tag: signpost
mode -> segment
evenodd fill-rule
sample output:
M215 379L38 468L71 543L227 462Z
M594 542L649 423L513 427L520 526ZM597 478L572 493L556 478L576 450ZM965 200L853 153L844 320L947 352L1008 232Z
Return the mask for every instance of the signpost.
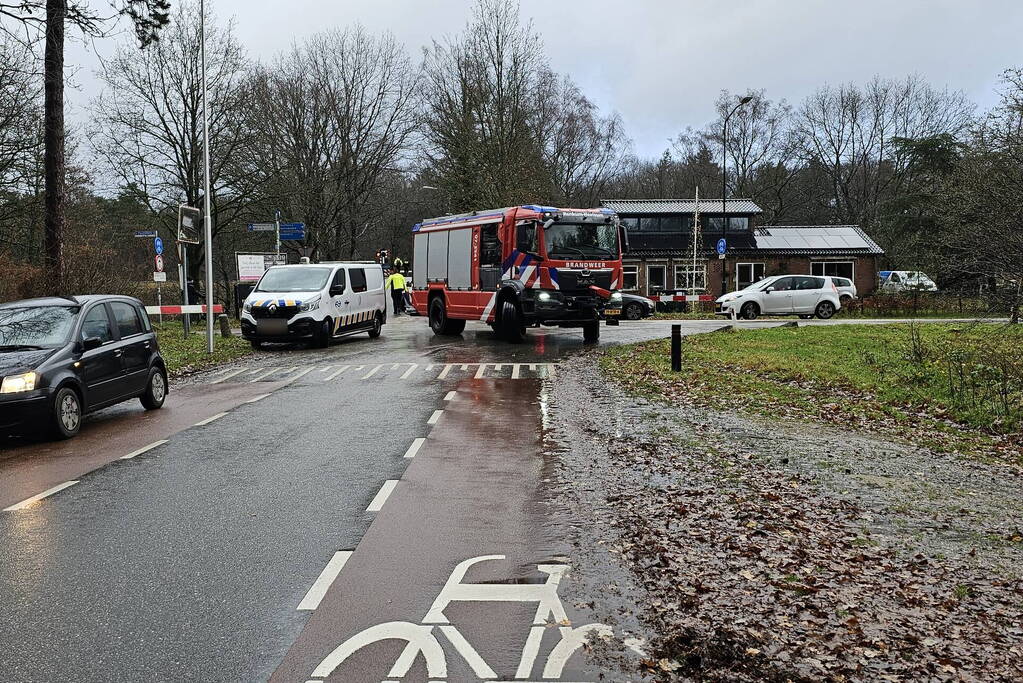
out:
M181 205L179 209L177 238L181 265L180 285L182 293L182 304L189 305L187 284L188 274L187 244L199 244L197 229L202 217L202 213L198 208ZM183 327L186 338L190 331L190 315L183 315Z
M134 237L139 238L158 238L158 231L154 230L139 230L134 232Z
M279 225L279 240L297 241L301 241L305 239L305 227L304 223L285 223Z
M269 267L277 265L287 265L287 255L268 253L236 253L238 280L242 282L253 282L258 281Z
M300 222L290 223L280 223L280 211L276 211L275 222L251 223L247 225L247 231L252 232L267 232L272 231L276 233L275 253L280 255L281 240L294 241L304 241L306 236L305 231L305 224Z

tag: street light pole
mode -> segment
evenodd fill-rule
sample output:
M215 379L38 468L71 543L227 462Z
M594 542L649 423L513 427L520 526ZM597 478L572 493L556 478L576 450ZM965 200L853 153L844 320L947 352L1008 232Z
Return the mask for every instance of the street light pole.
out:
M210 154L209 126L207 100L207 92L208 88L207 77L205 40L205 23L204 0L200 0L200 40L202 83L202 109L204 144L204 234L206 249L205 269L206 291L206 323L207 351L210 355L214 352L213 311L213 253L211 211Z
M724 118L722 140L722 215L721 219L722 235L727 235L727 206L726 202L727 190L727 139L728 121L736 112L740 108L752 100L752 96L742 96L738 102ZM726 264L722 260L722 295L726 294L727 278Z

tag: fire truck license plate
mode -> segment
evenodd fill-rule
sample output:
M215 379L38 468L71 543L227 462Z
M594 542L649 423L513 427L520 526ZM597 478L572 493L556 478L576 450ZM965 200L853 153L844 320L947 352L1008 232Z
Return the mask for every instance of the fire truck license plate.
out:
M620 315L621 313L621 309L605 309L605 315L612 316Z

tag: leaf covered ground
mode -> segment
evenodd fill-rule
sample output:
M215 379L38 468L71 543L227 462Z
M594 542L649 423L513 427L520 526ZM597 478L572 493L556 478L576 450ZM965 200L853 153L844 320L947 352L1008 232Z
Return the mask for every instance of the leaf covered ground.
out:
M678 401L678 395L644 397L622 389L619 369L598 371L596 353L563 363L558 382L549 386L550 435L560 466L558 495L584 523L573 528L580 555L601 547L612 565L627 568L634 586L629 606L615 605L611 613L639 618L646 627L646 655L634 677L661 680L818 681L1023 680L1023 473L1010 465L933 452L901 439L842 426L792 421ZM611 604L620 587L608 586L593 602ZM610 358L621 359L625 350L613 351Z

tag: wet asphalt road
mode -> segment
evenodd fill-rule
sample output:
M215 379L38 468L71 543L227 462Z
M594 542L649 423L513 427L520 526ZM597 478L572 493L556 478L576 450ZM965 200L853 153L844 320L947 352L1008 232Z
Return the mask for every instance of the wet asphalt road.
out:
M579 330L531 330L526 344L511 346L497 341L487 326L471 323L461 338L434 338L423 319L396 319L387 326L380 340L354 336L323 350L280 347L176 385L174 394L193 398L147 435L145 422L125 407L100 412L80 439L60 444L3 443L0 465L4 501L22 500L40 492L46 482L74 480L79 482L23 509L0 512L0 681L107 680L304 681L329 649L384 614L418 623L455 565L468 558L506 552L507 564L464 579L534 585L544 579L536 564L555 561L557 542L532 535L542 468L535 442L540 425L542 380L556 379L556 361L584 348ZM472 620L472 608L462 628L500 650L501 675L512 679L517 659L508 642L521 649L529 618L514 636L484 620ZM398 650L368 650L353 670L338 669L328 680L384 680ZM646 322L603 329L603 344L667 336L671 323ZM357 551L336 585L327 579L314 611L297 609L340 551ZM129 460L119 460L134 443L167 442ZM687 334L718 329L720 321L683 322ZM426 680L421 659L406 680ZM465 680L466 669L454 667L449 680ZM361 542L377 515L381 517L364 546ZM396 604L392 597L404 585L408 593ZM215 421L197 426L197 411ZM417 458L404 457L423 438Z

